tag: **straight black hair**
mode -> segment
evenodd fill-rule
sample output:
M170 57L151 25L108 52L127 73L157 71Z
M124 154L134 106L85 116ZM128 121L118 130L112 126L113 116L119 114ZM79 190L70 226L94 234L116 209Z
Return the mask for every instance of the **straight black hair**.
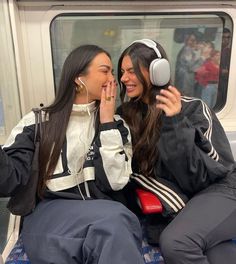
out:
M75 79L82 75L86 74L91 63L96 56L101 53L105 53L110 58L110 54L103 49L95 45L83 45L75 49L69 54L64 63L59 84L59 88L54 101L51 105L43 108L45 113L42 128L42 134L43 136L40 143L40 153L39 157L40 173L38 188L38 195L42 198L46 185L46 181L50 178L54 171L66 136L66 132L76 93L76 86Z

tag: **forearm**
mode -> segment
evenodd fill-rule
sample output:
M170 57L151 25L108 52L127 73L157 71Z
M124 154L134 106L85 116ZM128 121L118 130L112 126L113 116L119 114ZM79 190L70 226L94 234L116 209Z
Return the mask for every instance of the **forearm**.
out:
M132 153L130 132L124 124L123 120L119 120L114 122L103 124L100 127L100 131L98 137L95 141L94 148L93 162L95 170L95 176L96 184L100 186L99 188L104 191L119 190L121 189L128 183L131 172L131 159Z
M164 121L165 123L164 129L159 144L161 158L166 167L176 180L182 189L189 193L194 193L205 188L212 183L219 179L227 176L229 169L223 165L215 148L212 144L211 140L206 137L199 127L194 127L186 117L180 114L180 115Z

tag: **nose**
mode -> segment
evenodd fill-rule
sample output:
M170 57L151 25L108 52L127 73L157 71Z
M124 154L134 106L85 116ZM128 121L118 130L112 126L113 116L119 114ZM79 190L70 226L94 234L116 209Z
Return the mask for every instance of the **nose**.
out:
M128 74L124 72L121 77L121 82L126 82L129 78L128 79Z
M115 79L114 75L111 73L110 72L108 79L110 81L114 81Z

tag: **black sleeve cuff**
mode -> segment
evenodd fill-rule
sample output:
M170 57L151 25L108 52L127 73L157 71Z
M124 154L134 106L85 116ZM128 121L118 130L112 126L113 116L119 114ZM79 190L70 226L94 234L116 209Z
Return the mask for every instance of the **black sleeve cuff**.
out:
M177 126L183 121L184 117L184 116L181 111L180 113L174 116L169 117L164 115L163 116L162 121L163 127L167 127L171 126L174 127L172 126Z
M109 122L101 124L100 123L99 130L102 131L113 129L117 129L117 122L113 121L115 122Z

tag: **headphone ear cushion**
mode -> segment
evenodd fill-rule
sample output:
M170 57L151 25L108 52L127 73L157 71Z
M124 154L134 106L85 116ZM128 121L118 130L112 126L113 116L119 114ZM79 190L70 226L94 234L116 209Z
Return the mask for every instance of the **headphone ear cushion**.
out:
M149 68L150 78L152 84L158 86L163 86L167 84L170 80L170 66L169 62L165 59L161 58L163 59L156 59L152 61Z

